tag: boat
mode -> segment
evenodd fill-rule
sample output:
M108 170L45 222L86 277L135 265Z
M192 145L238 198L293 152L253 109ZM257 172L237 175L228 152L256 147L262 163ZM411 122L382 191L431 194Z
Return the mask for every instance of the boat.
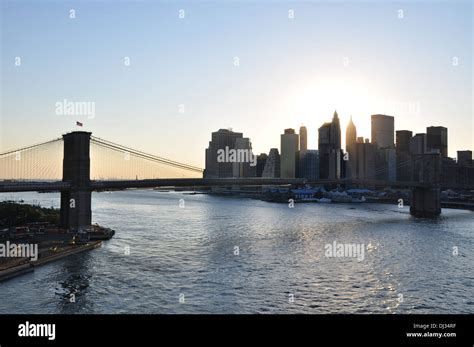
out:
M87 233L90 241L107 240L111 239L114 236L115 232L113 229L102 227L98 225L91 225L90 227L83 230L83 231Z

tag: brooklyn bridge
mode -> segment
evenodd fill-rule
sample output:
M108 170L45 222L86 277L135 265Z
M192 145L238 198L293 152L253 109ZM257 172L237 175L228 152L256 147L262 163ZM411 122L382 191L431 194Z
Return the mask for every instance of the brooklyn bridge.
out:
M93 136L91 132L75 131L53 140L10 151L0 154L0 192L24 192L28 191L47 192L55 191L61 193L61 224L63 228L77 229L91 225L92 218L91 200L93 191L134 188L177 187L202 188L202 187L279 186L299 187L307 184L352 187L386 187L411 189L411 198L410 213L415 216L433 216L441 213L440 200L440 189L474 189L466 185L441 186L439 179L439 154L420 154L416 159L414 179L409 181L353 180L349 179L329 180L308 180L300 178L289 179L273 178L201 178L204 169L140 151Z

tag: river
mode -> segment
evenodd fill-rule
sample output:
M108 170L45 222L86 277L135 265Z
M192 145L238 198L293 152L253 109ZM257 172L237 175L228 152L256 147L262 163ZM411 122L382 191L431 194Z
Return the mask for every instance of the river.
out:
M269 203L258 200L142 190L93 193L93 222L117 230L114 238L95 250L66 258L38 268L34 272L0 283L0 313L314 313L474 313L474 212L445 209L437 219L417 219L410 216L408 207L400 208L396 205L368 204L296 204L292 209L286 204ZM47 207L59 205L59 193L2 193L0 200L21 199L29 203L35 202ZM327 257L327 246L336 244L356 244L363 247L363 257Z

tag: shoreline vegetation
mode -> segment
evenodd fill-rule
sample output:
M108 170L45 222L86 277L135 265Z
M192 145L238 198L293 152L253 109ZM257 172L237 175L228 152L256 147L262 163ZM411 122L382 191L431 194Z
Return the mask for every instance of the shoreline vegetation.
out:
M60 216L59 209L27 204L21 201L6 201L0 202L0 282L27 273L33 272L36 267L79 253L100 247L103 240L107 240L113 237L114 231L108 228L104 228L98 225L92 225L81 230L74 230L64 229L59 226ZM32 249L33 245L36 251L34 256L25 250Z

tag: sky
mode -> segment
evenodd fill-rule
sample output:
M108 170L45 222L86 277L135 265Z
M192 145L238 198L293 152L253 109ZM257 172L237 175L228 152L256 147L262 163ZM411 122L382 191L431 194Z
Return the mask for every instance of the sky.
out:
M359 135L370 139L370 115L380 113L395 116L395 130L411 130L415 133L425 132L428 125L448 126L449 156L456 157L456 150L474 149L473 100L473 6L471 1L401 2L369 1L304 2L286 1L186 1L182 2L118 1L3 1L1 5L1 77L0 152L55 138L76 129L76 120L83 123L83 130L92 131L93 135L150 153L204 168L205 150L213 132L221 128L231 128L251 138L254 153L268 152L271 147L280 148L280 135L285 128L306 126L308 130L308 147L317 149L317 129L337 111L341 120L344 147L345 129L351 114ZM65 101L93 103L93 114L82 115L58 113L57 103Z

